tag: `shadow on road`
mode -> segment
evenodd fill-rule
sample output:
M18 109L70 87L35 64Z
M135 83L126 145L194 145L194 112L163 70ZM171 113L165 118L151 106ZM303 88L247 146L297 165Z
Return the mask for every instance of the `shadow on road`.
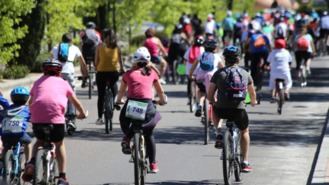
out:
M216 185L224 185L224 183L219 183L219 180L211 180L193 181L178 181L172 180L174 181L167 181L157 182L147 183L146 181L146 184L151 185ZM106 184L101 184L104 185L129 185L125 183L104 183ZM223 180L220 180L220 182L223 182Z

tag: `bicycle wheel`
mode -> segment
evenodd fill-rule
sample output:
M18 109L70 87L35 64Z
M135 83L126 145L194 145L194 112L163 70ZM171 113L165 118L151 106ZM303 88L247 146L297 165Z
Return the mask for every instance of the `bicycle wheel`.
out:
M224 181L225 185L231 185L233 182L232 178L233 174L233 167L234 161L232 158L232 154L231 145L232 139L229 132L227 131L224 136L224 146L222 152L223 152L222 156L223 168L223 173Z
M49 175L48 180L49 184L54 185L56 184L56 178L58 175L58 167L56 159L52 158L51 158L49 162Z
M234 174L236 182L240 182L241 180L241 170L242 172L241 165L242 159L240 143L240 135L239 135L235 138L234 161Z
M33 180L33 185L39 185L44 184L46 183L45 174L44 172L48 169L44 169L43 159L44 155L47 151L45 149L41 149L39 150L38 150L36 155L35 162L35 168Z
M114 106L113 99L113 95L111 91L112 90L107 89L106 92L104 99L104 106L105 112L104 110L105 126L105 130L106 134L109 134L109 131L112 131L113 128L112 123L113 112Z
M147 172L148 167L146 159L146 151L145 140L143 136L144 135L140 135L140 141L139 143L140 147L139 145L140 151L139 149L140 153L140 162L141 174L140 173L141 184L144 185L145 183L145 179Z
M208 110L208 106L206 98L205 98L203 107L204 121L204 144L207 145L209 140L209 119Z
M14 168L12 159L13 151L11 150L9 150L5 153L4 158L4 166L3 179L3 183L7 185L10 185L11 183L11 179L12 179L11 175L13 171Z
M141 164L140 151L140 133L135 133L134 136L134 146L133 144L134 150L133 148L134 156L134 175L135 185L142 185L142 178L141 180L142 174Z
M284 102L284 91L283 90L279 88L277 92L278 94L279 99L278 104L278 109L277 110L278 114L282 114L282 109Z

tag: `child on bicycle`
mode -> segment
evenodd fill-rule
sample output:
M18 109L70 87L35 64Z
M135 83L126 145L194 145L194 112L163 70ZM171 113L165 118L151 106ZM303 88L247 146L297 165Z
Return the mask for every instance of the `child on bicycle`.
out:
M153 93L153 87L154 87L159 97L158 105L162 105L166 104L166 96L162 87L159 80L159 77L155 70L149 65L151 58L149 51L145 47L141 47L135 52L134 57L134 63L133 68L125 73L122 78L120 87L116 102L116 104L120 104L124 103L122 99L127 90L127 100L124 105L121 111L120 116L120 125L122 130L124 134L121 145L122 145L122 152L125 154L131 154L130 144L130 140L133 136L133 131L131 128L131 118L126 117L127 105L130 101L134 101L147 103L146 110L145 118L143 122L143 132L145 139L147 150L147 155L149 158L150 168L151 172L156 173L159 171L156 160L156 148L154 139L153 134L153 130L161 118L159 113L154 105L152 101L154 96Z
M208 89L212 75L219 69L224 67L224 65L220 56L218 53L216 53L218 45L217 41L213 38L210 38L205 41L204 45L205 51L192 66L189 72L189 76L191 79L195 70L196 85L197 84L199 91L198 90L196 101L198 105L195 114L196 117L200 117L202 113L203 100L204 100L206 92L206 89Z
M292 57L290 53L286 48L286 41L283 39L276 39L274 44L275 46L274 50L272 50L267 59L266 67L267 66L271 67L270 68L270 73L269 86L272 91L272 98L271 102L275 102L276 98L275 89L275 84L276 79L282 79L284 80L285 90L285 99L288 100L290 96L289 95L289 91L292 86L292 80L291 76L290 67L292 61Z
M33 126L32 128L37 140L33 147L31 160L26 167L23 176L23 181L31 181L34 173L34 166L36 154L39 147L43 146L44 142L50 139L50 142L54 143L56 147L56 154L58 163L59 175L58 184L63 185L67 185L69 184L66 177L66 152L64 143L65 127L65 111L67 108L67 102L70 101L78 110L77 118L82 119L87 117L87 113L76 96L73 90L70 86L68 82L61 78L60 73L62 69L62 64L57 61L47 61L42 64L44 74L34 84L31 90L31 97L29 102L31 113L31 121ZM49 134L45 133L47 129L51 131Z
M1 138L3 145L3 149L2 154L4 154L19 142L24 145L25 161L29 161L31 154L31 144L32 139L28 133L27 134L28 123L30 119L30 112L28 107L26 104L29 98L29 91L27 88L18 86L13 89L10 94L11 100L14 104L9 104L8 100L7 100L1 96L0 103L3 108L0 113L0 122L2 126L1 129Z

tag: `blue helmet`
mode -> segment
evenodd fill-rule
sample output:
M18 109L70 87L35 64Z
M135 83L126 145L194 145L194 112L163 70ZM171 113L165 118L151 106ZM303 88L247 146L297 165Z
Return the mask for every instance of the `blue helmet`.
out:
M231 45L229 46L228 46L224 49L223 54L224 58L225 56L225 61L230 62L228 63L233 63L237 62L238 57L239 59L240 53L240 49L238 47Z
M29 99L30 93L28 89L24 87L20 86L16 87L12 90L10 94L12 102L15 104L22 105L26 104L27 100Z

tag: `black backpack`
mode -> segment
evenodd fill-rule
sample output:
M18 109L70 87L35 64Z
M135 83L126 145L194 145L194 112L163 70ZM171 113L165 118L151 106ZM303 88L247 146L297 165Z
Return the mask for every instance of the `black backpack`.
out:
M225 95L227 99L234 101L244 101L246 97L247 91L247 86L244 80L240 71L241 69L233 67L234 68L226 68L222 69L226 72L227 75L224 81L225 86L224 95Z
M94 59L95 54L96 50L97 44L94 40L88 37L86 33L82 38L82 53L84 58L87 59Z

